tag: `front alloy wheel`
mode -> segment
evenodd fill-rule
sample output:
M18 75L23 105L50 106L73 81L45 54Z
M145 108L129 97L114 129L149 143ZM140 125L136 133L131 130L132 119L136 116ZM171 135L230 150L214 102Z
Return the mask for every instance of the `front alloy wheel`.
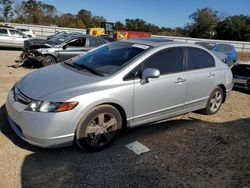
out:
M89 112L79 123L76 132L76 141L78 145L81 149L86 149L89 151L99 151L106 148L110 145L111 145L115 138L117 134L117 132L121 129L122 119L121 121L121 116L118 110L112 106L108 105L102 105L96 107Z

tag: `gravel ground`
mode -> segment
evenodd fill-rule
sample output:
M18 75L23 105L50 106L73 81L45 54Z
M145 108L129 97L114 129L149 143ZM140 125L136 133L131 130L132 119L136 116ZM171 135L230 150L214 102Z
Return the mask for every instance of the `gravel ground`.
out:
M228 187L235 187L250 188L250 95L241 91L232 91L226 102L221 109L216 115L208 116L192 113L167 120L150 126L146 125L138 128L133 129L126 133L121 135L113 145L104 151L96 153L82 153L76 146L65 148L49 150L37 148L30 145L18 138L10 128L6 116L5 106L4 106L7 93L16 81L26 74L34 70L21 68L17 69L7 66L14 64L14 60L18 59L20 52L16 51L0 51L0 145L0 188L17 187L181 187L211 187L215 188ZM136 140L150 148L150 152L138 156L123 146Z

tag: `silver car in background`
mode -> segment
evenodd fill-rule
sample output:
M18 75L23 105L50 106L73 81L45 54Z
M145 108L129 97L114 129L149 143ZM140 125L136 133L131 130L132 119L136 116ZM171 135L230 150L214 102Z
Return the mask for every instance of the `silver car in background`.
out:
M16 29L9 27L0 27L0 47L15 48L23 48L25 39L26 40L29 39L26 35L21 32L16 30Z
M172 42L161 39L138 39L132 40L113 42L95 49L80 57L55 65L43 68L26 76L17 83L9 93L6 104L10 125L19 137L34 145L42 147L58 147L72 144L74 140L81 149L86 149L90 151L97 151L108 147L114 140L119 130L125 127L133 127L158 121L171 117L194 111L200 110L205 114L214 114L218 111L225 100L228 92L232 89L232 73L228 66L221 61L214 55L203 47L193 44Z
M23 53L21 55L21 61L28 63L42 64L42 66L46 66L50 65L67 60L76 56L87 53L90 50L107 43L108 41L100 37L93 36L89 35L81 34L73 32L74 33L62 34L58 35L48 40L34 39L26 40L24 43Z

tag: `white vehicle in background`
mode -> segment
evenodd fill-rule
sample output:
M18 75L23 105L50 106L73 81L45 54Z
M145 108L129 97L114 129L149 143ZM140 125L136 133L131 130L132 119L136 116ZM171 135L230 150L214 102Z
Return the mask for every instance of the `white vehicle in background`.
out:
M23 33L29 37L30 38L36 37L36 33L29 29L19 28L15 29Z
M28 36L27 36L21 32L11 27L0 27L0 47L17 48L23 48L25 39L26 40L29 39Z

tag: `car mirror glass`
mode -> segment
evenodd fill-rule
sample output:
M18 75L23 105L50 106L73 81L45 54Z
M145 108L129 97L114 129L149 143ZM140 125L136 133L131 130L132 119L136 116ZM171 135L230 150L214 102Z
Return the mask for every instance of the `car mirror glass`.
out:
M160 71L157 69L151 68L147 68L142 72L141 79L141 84L145 84L149 82L148 79L151 78L159 78L160 76Z

